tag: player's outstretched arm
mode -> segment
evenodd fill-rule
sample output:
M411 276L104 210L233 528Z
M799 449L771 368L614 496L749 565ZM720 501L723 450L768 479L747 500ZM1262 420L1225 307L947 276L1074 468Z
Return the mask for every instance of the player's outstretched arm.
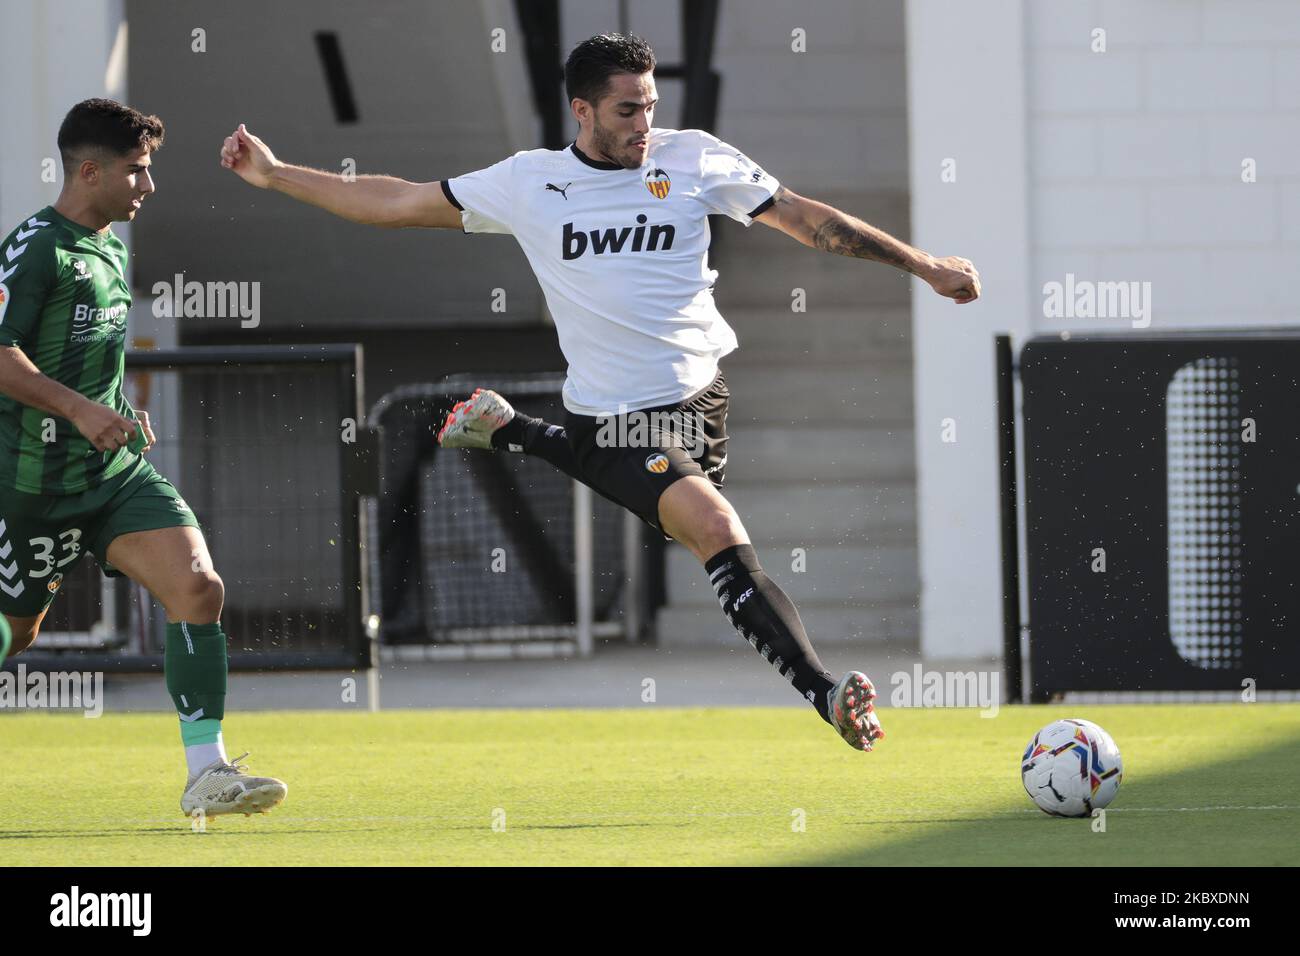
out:
M44 375L18 347L0 347L0 393L22 404L66 419L100 451L111 451L127 445L137 428L137 423L117 413L114 409L94 401ZM148 444L153 444L153 433L150 429L146 433ZM141 413L144 426L148 430L147 416Z
M796 194L784 187L779 187L771 206L757 217L757 221L783 232L810 247L837 254L885 263L922 278L938 293L962 305L979 298L980 286L978 272L970 261L959 257L936 258L903 242L868 224L831 206Z
M241 125L224 141L220 155L221 164L254 186L281 191L295 199L315 205L350 221L392 228L417 227L461 229L461 213L446 197L439 182L415 183L389 176L359 176L346 179L340 175L279 162L266 144Z

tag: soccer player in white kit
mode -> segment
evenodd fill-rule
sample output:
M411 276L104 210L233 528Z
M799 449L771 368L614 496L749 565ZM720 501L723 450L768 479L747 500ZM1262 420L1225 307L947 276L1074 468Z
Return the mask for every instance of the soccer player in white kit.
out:
M716 309L711 291L717 274L708 267L709 214L725 214L743 223L762 222L816 249L885 263L923 278L938 293L963 304L979 297L979 274L965 258L935 258L827 205L794 194L735 148L702 131L661 129L650 124L657 101L653 51L641 38L610 33L588 39L574 48L565 65L566 92L581 133L566 150L525 150L485 169L443 181L413 183L387 176L343 177L279 162L265 143L241 125L222 144L221 163L255 186L272 188L353 221L388 227L428 227L513 235L525 253L546 297L568 365L562 426L523 416L496 392L481 389L453 408L438 436L442 446L496 449L538 455L623 506L689 549L704 566L728 620L855 749L870 750L883 733L872 702L876 695L867 675L851 670L836 682L821 664L789 598L762 570L741 520L720 490L725 475L727 390L718 361L738 346L736 336Z

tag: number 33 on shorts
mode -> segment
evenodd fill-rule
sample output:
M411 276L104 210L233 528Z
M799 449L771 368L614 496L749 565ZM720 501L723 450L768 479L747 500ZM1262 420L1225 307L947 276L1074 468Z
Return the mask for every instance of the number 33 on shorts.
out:
M54 570L75 562L83 554L83 549L79 542L83 532L76 527L60 532L58 542L48 537L39 537L31 538L28 543L33 549L32 558L36 566L27 572L29 578L43 578L49 576ZM55 554L57 546L59 554Z
M134 464L89 490L73 494L44 496L0 488L0 612L15 618L39 615L53 600L65 575L88 552L94 555L105 575L115 576L119 573L105 562L107 547L119 536L133 532L184 526L198 527L197 519L171 484L141 457Z
M13 521L0 518L0 612L18 617L35 616L49 604L63 579L63 569L75 564L86 552L82 541L83 531L79 528L69 528L47 535L23 536Z

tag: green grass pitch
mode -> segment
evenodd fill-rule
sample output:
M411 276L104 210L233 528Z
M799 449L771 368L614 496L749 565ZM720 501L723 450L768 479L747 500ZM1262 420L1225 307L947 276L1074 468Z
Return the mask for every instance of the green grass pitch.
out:
M0 718L0 865L439 865L958 864L1271 865L1300 863L1300 846L1285 834L1300 832L1300 704L1199 705L1007 707L988 720L973 710L882 710L888 737L873 754L857 754L804 709L703 709L400 711L372 714L273 712L227 715L225 729L232 756L251 749L250 770L282 777L291 787L286 803L267 816L214 818L200 834L179 811L182 757L175 719L165 714L104 715L13 714ZM1087 820L1051 819L1031 806L1021 786L1017 764L1033 731L1062 715L1088 717L1112 732L1125 758L1125 780L1100 833Z

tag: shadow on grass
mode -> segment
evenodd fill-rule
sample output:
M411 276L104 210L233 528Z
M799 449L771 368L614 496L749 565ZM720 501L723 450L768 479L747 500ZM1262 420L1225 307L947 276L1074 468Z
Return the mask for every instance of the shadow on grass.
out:
M1105 818L1106 832L1093 832L1094 820L1055 818L1039 813L961 819L925 818L891 821L890 826L924 827L923 832L884 837L834 854L786 859L784 863L828 866L943 865L1072 866L1251 866L1300 864L1300 844L1283 834L1300 832L1300 810L1294 807L1300 774L1294 769L1297 740L1220 761L1152 777L1128 776ZM876 826L865 810L863 826Z

